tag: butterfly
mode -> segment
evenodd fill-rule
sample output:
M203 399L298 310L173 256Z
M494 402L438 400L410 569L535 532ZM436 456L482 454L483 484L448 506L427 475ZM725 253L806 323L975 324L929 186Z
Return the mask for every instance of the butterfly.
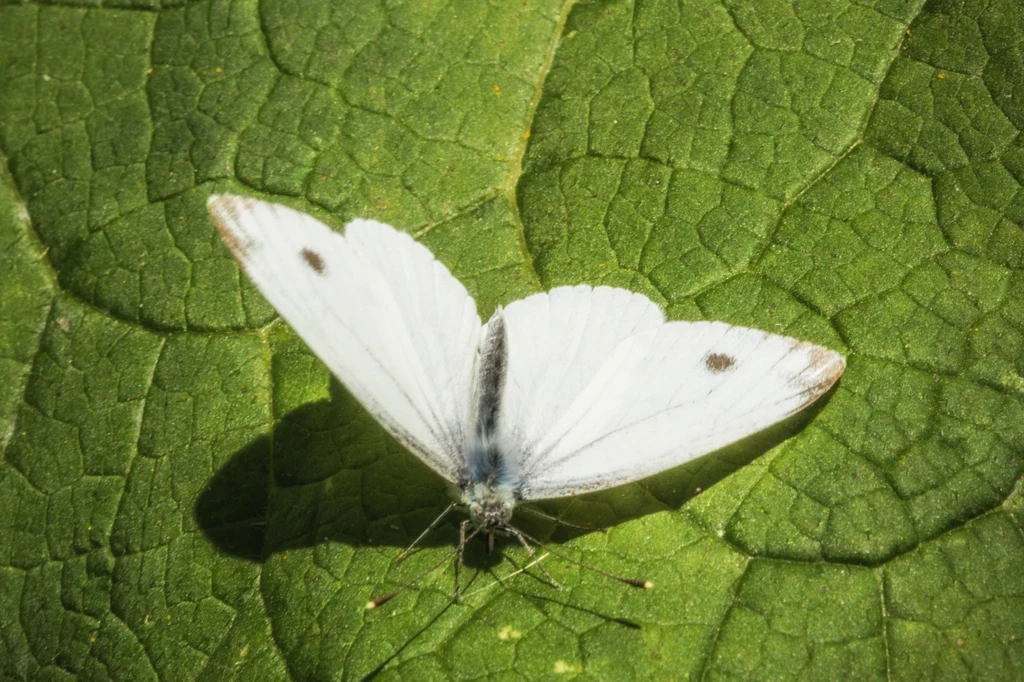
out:
M667 321L661 308L644 295L608 286L562 286L501 306L482 324L474 299L430 250L403 232L373 220L355 219L339 234L311 216L284 206L236 195L214 195L207 205L222 239L242 269L281 316L378 422L431 469L458 488L461 496L423 534L459 503L470 517L460 525L459 563L466 540L483 532L492 546L495 531L513 535L530 553L529 536L509 522L519 502L561 497L612 487L647 477L735 442L805 408L829 390L846 368L841 354L809 342L716 321ZM611 576L639 587L648 583Z

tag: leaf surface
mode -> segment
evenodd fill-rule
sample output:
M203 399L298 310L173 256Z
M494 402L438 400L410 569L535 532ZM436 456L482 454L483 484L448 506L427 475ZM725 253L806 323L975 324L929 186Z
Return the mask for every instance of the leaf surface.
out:
M1024 9L1013 0L828 2L626 0L500 3L148 2L0 5L0 238L0 505L0 672L6 679L193 680L538 678L744 680L1016 680L1024 673L1024 544L1020 479L1024 465L1024 146ZM571 556L608 571L652 580L654 591L630 590L550 556L543 562L566 589L553 592L533 570L497 584L530 560L511 542L490 558L480 545L467 549L467 598L453 605L453 571L442 570L379 610L362 607L439 561L457 540L455 523L444 524L403 564L393 559L449 502L443 482L386 435L283 324L231 260L204 211L207 195L238 191L293 205L339 227L355 215L390 222L426 243L472 291L485 317L497 305L559 284L610 284L646 293L677 319L719 319L803 338L845 352L850 366L836 390L805 414L736 446L638 484L541 506L549 515L610 530L580 534L521 513L522 526Z

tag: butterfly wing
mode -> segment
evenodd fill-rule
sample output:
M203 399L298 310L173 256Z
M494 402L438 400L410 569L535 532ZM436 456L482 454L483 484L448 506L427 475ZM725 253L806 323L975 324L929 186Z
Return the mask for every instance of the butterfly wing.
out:
M473 298L428 249L388 225L366 220L350 221L342 236L312 217L283 206L238 196L212 196L207 205L221 236L246 274L286 321L371 414L402 443L448 480L455 482L464 465L463 454L471 412L471 395L481 325Z
M827 391L845 369L845 360L833 351L791 338L718 322L672 322L647 326L623 337L626 327L595 327L588 332L600 338L577 340L549 319L544 302L533 296L508 307L523 304L505 319L510 342L505 407L534 399L538 394L514 392L550 380L536 375L549 365L543 353L571 359L575 383L549 397L539 396L549 414L539 434L521 421L511 421L503 426L504 450L515 458L523 499L543 499L609 487L643 478L725 446L781 420L807 406ZM546 345L530 355L518 354L517 339L531 336L546 338ZM587 304L585 292L575 287L576 306L582 309ZM599 320L604 311L590 312Z
M572 402L591 381L602 363L622 341L639 332L658 328L665 322L662 309L644 296L622 289L581 285L560 287L513 302L502 311L506 326L508 361L500 419L501 441L511 444L505 451L529 452L548 433Z

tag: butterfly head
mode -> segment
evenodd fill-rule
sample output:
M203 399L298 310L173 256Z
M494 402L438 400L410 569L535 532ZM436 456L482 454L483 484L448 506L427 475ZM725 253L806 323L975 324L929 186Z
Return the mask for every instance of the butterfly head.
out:
M505 526L511 519L516 500L515 495L511 487L489 485L485 483L476 483L464 490L463 501L468 507L470 518L472 522L476 527L487 530Z

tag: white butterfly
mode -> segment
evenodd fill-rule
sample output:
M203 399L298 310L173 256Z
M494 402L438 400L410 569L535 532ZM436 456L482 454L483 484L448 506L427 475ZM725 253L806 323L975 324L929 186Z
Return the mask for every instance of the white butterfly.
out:
M517 502L565 496L619 485L663 471L748 436L808 406L829 389L845 369L844 357L826 348L787 337L719 322L666 321L662 310L645 296L622 289L587 285L560 287L499 307L486 324L481 324L473 298L427 248L386 224L353 219L340 235L312 217L287 207L234 195L211 196L208 207L222 238L242 268L280 314L371 414L398 440L459 490L476 532L510 531L529 549L521 532L508 524Z

